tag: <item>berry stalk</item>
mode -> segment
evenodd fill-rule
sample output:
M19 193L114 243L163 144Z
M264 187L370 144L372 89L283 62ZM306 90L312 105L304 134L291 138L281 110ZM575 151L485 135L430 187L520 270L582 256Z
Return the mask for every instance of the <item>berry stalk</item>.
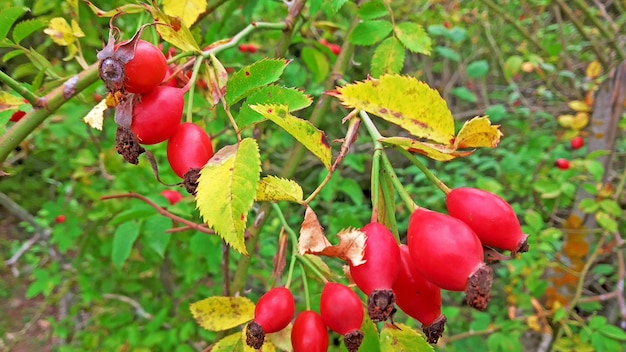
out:
M394 148L403 155L417 167L430 181L446 195L450 193L451 189L445 185L446 184L439 179L421 162L412 154L404 149L399 147Z

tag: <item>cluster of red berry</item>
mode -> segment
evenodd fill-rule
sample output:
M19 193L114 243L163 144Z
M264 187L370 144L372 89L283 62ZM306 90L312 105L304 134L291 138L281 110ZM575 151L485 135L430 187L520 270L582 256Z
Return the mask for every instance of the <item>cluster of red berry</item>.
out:
M129 162L137 164L137 156L145 150L136 144L151 145L168 141L167 150L168 161L173 171L180 177L185 179L188 190L193 194L199 171L213 155L213 149L210 137L203 129L192 123L181 123L184 107L184 90L176 87L176 82L170 77L172 72L168 65L165 57L159 48L143 40L133 39L131 41L114 45L113 50L101 56L100 75L105 82L109 91L117 100L131 103L126 105L132 109L130 126L131 136L123 125L119 126L117 136L117 149ZM122 45L131 45L130 49L119 50Z
M392 319L396 310L394 303L405 313L420 322L429 343L436 343L443 333L446 318L442 313L441 289L465 292L468 305L480 310L486 309L492 283L492 270L484 261L484 248L509 251L513 254L528 251L527 239L511 206L501 198L489 192L473 188L456 188L448 192L446 199L448 215L417 207L410 218L407 236L408 245L398 244L391 232L382 224L373 221L360 229L366 236L363 258L364 263L357 265L349 264L350 276L360 290L367 295L367 312L373 323ZM336 283L327 283L322 290L320 301L320 315L311 311L302 312L294 323L291 337L294 351L326 351L328 346L327 327L343 336L348 351L357 351L364 336L360 331L364 315L362 304L358 296L346 286ZM257 349L262 346L265 334L280 331L288 325L294 314L294 299L287 288L275 288L266 293L259 301L256 307L254 320L246 330L248 344Z
M583 137L579 136L575 136L570 142L570 146L572 150L577 150L583 147L585 143ZM570 168L570 161L564 158L560 158L555 161L554 165L558 168L562 170L566 170Z

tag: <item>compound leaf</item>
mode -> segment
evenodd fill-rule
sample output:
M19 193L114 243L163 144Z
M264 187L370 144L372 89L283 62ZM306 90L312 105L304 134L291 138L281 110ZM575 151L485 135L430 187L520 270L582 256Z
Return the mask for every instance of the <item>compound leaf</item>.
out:
M0 11L0 40L5 39L10 29L13 25L17 19L18 19L25 13L30 10L26 7L9 7Z
M411 22L402 22L393 29L396 36L405 48L414 53L417 53L429 55L431 51L431 47L432 43L430 38L421 25Z
M282 74L289 61L282 59L264 59L243 68L232 75L227 84L226 89L226 94L225 98L228 105L231 106L235 103L243 98L253 90L277 81Z
M207 4L207 0L163 0L163 10L165 14L181 18L185 26L190 27L195 23L200 15L206 10Z
M390 74L399 73L402 69L404 65L405 55L405 50L396 37L391 37L384 40L376 49L372 57L371 70L372 76L379 77L383 74L387 73Z
M205 222L228 244L240 253L247 255L244 239L244 232L246 225L248 212L252 206L256 193L261 170L259 149L255 140L247 137L238 144L227 146L218 151L201 170L196 195L197 207Z
M256 200L257 202L268 201L282 201L301 202L303 199L303 191L300 185L295 181L274 176L265 176L259 183L257 191Z
M424 138L447 145L452 143L454 136L454 121L445 101L435 89L430 88L427 84L412 77L396 75L384 75L378 79L370 79L341 87L329 94L337 97L346 107L359 109L378 116L405 129L414 136Z
M17 24L14 28L12 34L13 39L14 43L18 44L25 38L47 26L46 20L38 19L29 20L23 21Z
M292 136L307 149L320 159L326 168L330 169L332 155L330 146L327 141L325 133L317 128L308 121L292 116L289 112L289 108L285 105L266 104L264 105L251 105L250 108L259 113L276 124Z
M254 318L254 313L255 305L252 301L245 297L236 297L215 296L190 304L190 310L194 318L202 328L211 331L221 331L230 329L246 323Z
M387 37L392 30L393 26L389 21L383 20L374 20L370 21L364 21L359 23L354 29L349 38L350 42L356 45L367 46L375 44L379 42L386 37Z

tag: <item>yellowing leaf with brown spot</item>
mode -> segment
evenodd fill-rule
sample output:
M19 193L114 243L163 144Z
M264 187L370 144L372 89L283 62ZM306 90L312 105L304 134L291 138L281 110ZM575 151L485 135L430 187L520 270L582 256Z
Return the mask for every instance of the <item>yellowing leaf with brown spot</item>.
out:
M590 119L589 114L586 112L578 112L574 117L573 119L570 127L575 130L581 130L585 128L588 124Z
M153 18L155 23L160 23L155 26L156 31L160 34L163 39L183 51L199 51L200 49L189 29L182 21L180 18L165 14L157 8L144 3L143 7L150 12Z
M290 114L288 105L264 104L266 105L250 105L250 108L260 114L265 118L273 122L292 136L319 159L327 169L330 169L332 156L331 149L324 132L320 130L308 121L296 117Z
M500 125L491 125L490 120L484 116L482 117L476 117L468 121L466 121L456 137L454 145L456 149L475 148L481 147L494 148L497 146L503 133L499 130Z
M90 111L83 119L83 121L93 128L98 130L102 130L103 124L104 115L104 111L108 108L106 99L102 99L98 104L93 107Z
M584 102L580 101L576 100L578 101L571 101L568 103L568 107L573 110L577 112L590 112L592 111L591 107Z
M257 202L268 201L287 201L300 203L303 199L303 191L299 184L295 181L281 178L274 176L265 176L259 183L257 190L256 200Z
M190 310L192 315L201 327L210 331L221 331L233 328L250 321L254 318L254 313L255 305L252 301L245 297L233 297L215 296L190 304Z
M165 14L172 16L181 18L186 27L190 27L195 23L199 16L201 14L206 10L207 4L207 0L163 0L163 10Z
M298 249L300 254L312 254L338 258L342 260L352 262L353 265L359 265L364 263L363 256L366 237L365 233L358 230L352 229L344 230L337 234L339 240L339 244L333 246L324 235L323 230L314 212L311 208L307 207L298 243Z
M443 161L449 161L459 157L464 157L473 153L473 151L459 151L455 150L454 146L449 146L425 142L420 141L404 137L391 137L379 139L381 142L387 145L397 146L406 150L412 153L417 153L428 157L434 160Z
M572 125L574 119L574 115L569 114L565 114L557 117L557 122L558 120L559 125L565 128L570 128Z
M65 19L60 17L57 17L50 20L48 27L44 31L44 33L48 34L53 41L58 45L62 46L66 46L70 45L74 43L76 39L74 33L72 29Z
M593 61L587 66L586 71L586 76L590 79L594 79L598 77L601 73L602 72L602 68L601 64L597 61Z
M384 75L377 79L371 79L337 88L336 91L327 93L338 98L344 106L365 111L403 128L416 137L425 138L443 144L451 144L454 136L454 121L451 113L446 103L437 90L430 88L427 84L412 77L396 75Z
M22 97L13 95L5 91L0 91L0 112L8 110L13 110L17 108L21 105L25 104L23 99Z
M256 194L261 171L259 150L256 141L251 138L246 138L237 144L224 147L217 152L201 170L195 197L200 214L206 223L229 245L242 254L247 255L244 239L244 233L247 223L247 215L253 204Z
M214 343L210 350L212 352L243 352L243 344L246 344L242 340L240 332L236 332L230 335L229 335Z

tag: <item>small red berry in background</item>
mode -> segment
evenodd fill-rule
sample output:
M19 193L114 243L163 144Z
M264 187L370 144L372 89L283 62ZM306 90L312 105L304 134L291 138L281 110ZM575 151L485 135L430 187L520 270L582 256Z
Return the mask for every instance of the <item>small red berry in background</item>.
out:
M258 48L253 44L240 44L238 48L240 52L245 53L256 53Z
M583 147L584 145L584 139L580 136L576 136L570 141L570 145L573 150L577 150Z
M329 340L327 329L320 315L313 311L304 311L298 315L293 325L291 336L291 341L294 352L325 352L328 350Z
M447 22L443 22L445 23L443 24L446 29L450 29L452 27L449 22L445 21Z
M183 197L179 192L172 190L163 190L160 194L167 199L170 204L174 205L179 202L183 199Z
M14 112L9 120L11 122L17 122L21 120L26 114L24 111L18 111Z
M514 107L517 107L521 105L521 104L520 100L516 100L513 104Z
M295 301L290 289L283 287L278 287L270 290L261 297L256 305L254 313L254 319L246 328L246 341L247 345L256 349L260 349L263 345L266 334L280 331L289 325L295 313Z
M554 165L560 169L562 170L566 170L570 168L570 163L567 159L561 158L560 158L556 160Z
M240 44L238 48L239 51L243 53L247 53L248 51L248 45L246 44Z
M330 49L333 54L335 55L339 55L341 48L339 45L330 43L324 39L320 39L319 42L321 44L325 46L329 49Z
M55 222L59 224L61 224L65 222L66 221L66 217L63 215L59 215L55 218Z

